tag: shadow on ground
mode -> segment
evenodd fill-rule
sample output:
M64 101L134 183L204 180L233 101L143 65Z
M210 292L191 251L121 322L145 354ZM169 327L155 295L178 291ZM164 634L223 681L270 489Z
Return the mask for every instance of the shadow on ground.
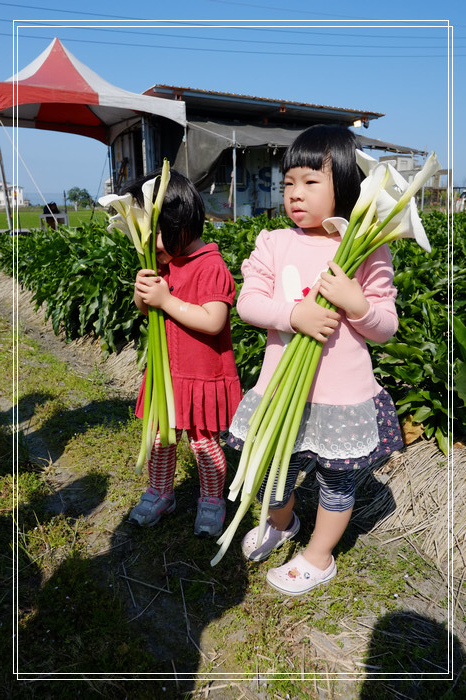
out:
M18 591L18 631L17 638L19 682L8 675L0 683L2 695L13 698L74 698L81 695L87 698L183 698L194 689L196 674L200 668L214 670L220 661L215 651L213 639L202 640L205 628L244 598L248 575L238 551L225 557L225 568L212 570L209 563L218 548L214 541L195 538L193 529L199 487L195 467L191 474L176 488L177 510L153 528L142 529L127 523L125 515L112 520L108 491L112 477L97 471L67 482L63 487L52 492L36 491L18 508L19 545L17 551ZM11 561L2 560L1 581L6 584L3 591L0 634L4 658L10 657L12 591L7 588L13 579ZM94 424L106 414L107 402L96 402L66 415L67 428L61 438L61 452L76 428L85 430L90 420ZM3 551L11 550L12 520L9 516L0 518L0 539ZM46 557L48 566L38 566L33 550ZM53 418L39 432L44 440ZM35 406L48 398L35 396ZM37 538L41 544L37 550L32 545ZM122 401L121 410L127 413L127 407Z
M388 614L379 619L373 630L367 654L366 677L360 696L360 700L390 700L395 697L420 699L445 698L466 698L465 651L457 637L444 625L431 618L407 610Z
M18 422L22 427L22 431L26 436L30 451L34 455L36 463L56 462L62 455L69 441L93 427L118 421L124 423L131 419L134 408L134 401L120 399L114 396L110 399L94 400L72 409L67 408L56 401L56 396L45 393L31 393L24 396L18 401L16 415ZM0 413L0 425L13 425L13 408ZM34 415L39 412L46 415L41 420L41 427L36 429L28 427L28 423L33 421ZM47 407L48 401L53 401L53 408ZM20 471L22 467L21 461L18 467Z

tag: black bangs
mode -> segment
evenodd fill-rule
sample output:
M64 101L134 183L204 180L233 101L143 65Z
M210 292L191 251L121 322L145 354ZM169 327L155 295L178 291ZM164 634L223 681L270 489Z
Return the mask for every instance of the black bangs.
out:
M361 182L364 177L356 162L356 150L360 145L355 134L344 127L336 125L315 125L302 132L288 148L285 153L282 162L282 171L284 175L291 169L297 167L306 167L315 170L322 170L326 164L331 167L335 198L335 216L349 217L351 211L359 195Z

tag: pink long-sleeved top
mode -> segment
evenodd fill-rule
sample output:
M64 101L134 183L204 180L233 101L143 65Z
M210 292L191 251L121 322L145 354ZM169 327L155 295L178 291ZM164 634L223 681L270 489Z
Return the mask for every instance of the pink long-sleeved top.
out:
M256 241L256 246L250 257L243 262L242 269L244 283L237 302L237 309L241 318L249 324L268 329L267 344L260 376L254 389L259 394L263 394L287 343L295 332L290 324L291 312L307 289L313 286L322 271L328 269L328 262L333 259L341 239L324 236L309 236L299 228L261 231ZM320 362L308 398L312 403L332 405L354 405L376 396L381 389L374 376L370 357L365 339L384 343L397 331L398 321L395 305L396 291L392 283L393 269L389 247L385 245L375 251L358 269L355 275L370 305L369 311L361 318L350 321L342 311L339 327L324 345Z

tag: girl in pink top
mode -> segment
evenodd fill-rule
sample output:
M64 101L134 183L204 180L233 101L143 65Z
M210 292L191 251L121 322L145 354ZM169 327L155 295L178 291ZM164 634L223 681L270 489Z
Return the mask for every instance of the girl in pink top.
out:
M164 310L169 360L174 393L177 443L185 429L197 462L200 484L194 533L200 536L217 536L221 535L225 514L223 492L226 474L226 459L219 442L220 431L227 429L242 396L233 352L229 319L230 309L235 299L235 285L215 243L206 244L201 238L204 222L204 206L200 195L190 181L178 172L171 170L170 179L159 218L159 231L156 243L158 271L144 269L137 272L134 291L134 301L140 312L147 314L149 305ZM152 526L175 509L174 480L176 465L176 444L162 447L158 434L148 462L149 487L130 514L129 520L139 525ZM138 199L142 198L141 184L157 172L125 189ZM138 418L143 415L145 381L143 380L135 411ZM159 190L156 183L154 198Z
M390 251L387 246L381 247L365 260L352 280L332 261L341 239L336 227L338 221L325 221L333 217L348 218L360 192L361 173L357 165L355 151L358 145L354 134L343 127L317 125L303 132L288 149L283 160L285 211L295 224L295 228L260 232L255 249L242 266L244 282L237 304L238 314L250 324L268 329L267 344L262 368L257 384L243 399L230 426L229 445L240 450L247 435L249 420L259 402L288 341L296 331L307 334L324 344L320 363L311 388L291 459L283 502L277 502L272 493L266 531L261 546L257 547L257 527L243 538L242 549L248 559L259 562L299 531L300 523L294 511L294 489L299 471L315 466L320 489L318 510L312 539L305 549L284 566L268 570L267 579L270 585L288 595L299 595L332 578L337 572L332 552L349 523L355 498L355 470L372 466L403 446L397 415L391 398L375 379L365 339L383 343L396 332L398 323L395 305L396 291L392 284L393 274ZM322 307L315 302L318 291L338 308L338 312ZM257 496L262 500L265 480Z

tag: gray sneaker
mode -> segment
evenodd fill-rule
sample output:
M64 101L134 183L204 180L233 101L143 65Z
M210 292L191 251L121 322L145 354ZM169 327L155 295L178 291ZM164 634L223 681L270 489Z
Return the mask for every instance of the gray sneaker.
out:
M201 497L198 499L197 514L194 527L194 535L202 537L213 537L220 536L222 532L226 508L224 498L206 497Z
M149 488L146 492L142 494L140 501L131 511L128 520L133 523L143 526L153 526L159 521L162 515L170 514L176 508L176 503L174 494L165 494L161 496L157 490L153 488Z

